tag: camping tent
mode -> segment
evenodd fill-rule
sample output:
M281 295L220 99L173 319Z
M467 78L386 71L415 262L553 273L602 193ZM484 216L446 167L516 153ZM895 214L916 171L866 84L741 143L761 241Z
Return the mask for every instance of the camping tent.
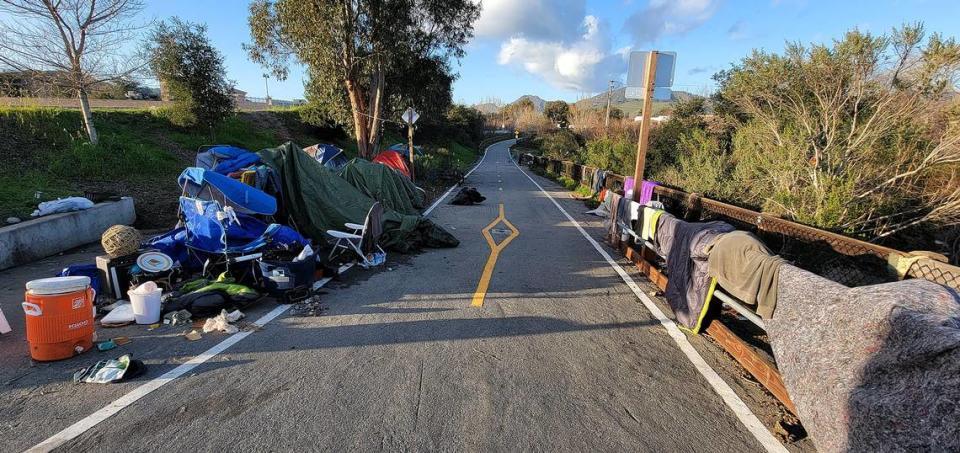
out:
M388 150L397 152L402 155L405 159L409 159L409 145L404 143L397 143L390 146ZM417 157L424 155L422 147L418 146L413 146Z
M313 157L322 164L333 171L337 171L344 167L348 162L348 158L342 149L330 144L318 144L302 149L308 154Z
M373 159L373 162L383 164L400 172L408 178L412 177L404 157L396 151L388 150L384 150Z
M262 150L257 154L281 176L283 190L281 204L285 214L279 217L292 219L301 233L320 243L326 242L326 230L342 230L346 222L362 224L375 200L365 195L345 180L329 170L290 142L276 148ZM409 252L421 247L456 247L460 242L449 233L429 220L415 215L404 215L392 209L386 209L383 214L383 233L380 243L384 246L403 253Z
M381 202L387 208L395 210L403 214L418 215L424 204L424 192L409 179L396 170L385 165L380 165L361 159L353 159L337 174L366 195Z

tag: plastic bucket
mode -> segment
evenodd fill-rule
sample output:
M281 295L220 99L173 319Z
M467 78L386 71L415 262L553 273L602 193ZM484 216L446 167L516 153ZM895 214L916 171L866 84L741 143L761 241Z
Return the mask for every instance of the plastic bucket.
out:
M154 324L160 322L161 304L161 298L162 290L154 282L149 281L127 292L130 300L136 324Z

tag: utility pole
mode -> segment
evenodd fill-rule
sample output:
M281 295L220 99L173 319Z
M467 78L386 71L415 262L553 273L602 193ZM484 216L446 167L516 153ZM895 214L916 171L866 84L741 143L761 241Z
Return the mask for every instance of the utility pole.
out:
M269 90L268 81L269 75L265 73L264 72L263 77L265 79L266 97L266 101L267 105L272 105L272 100L269 94Z
M607 95L606 113L605 120L604 131L606 135L609 127L610 116L611 110L611 94L614 82L613 80L610 80Z
M635 201L639 199L641 191L639 189L643 179L644 175L645 158L647 153L649 132L651 124L650 118L655 85L657 58L658 52L651 50L648 54L646 65L644 83L644 91L645 95L643 100L642 115L642 119L639 137L634 175L635 183L635 187L633 196Z

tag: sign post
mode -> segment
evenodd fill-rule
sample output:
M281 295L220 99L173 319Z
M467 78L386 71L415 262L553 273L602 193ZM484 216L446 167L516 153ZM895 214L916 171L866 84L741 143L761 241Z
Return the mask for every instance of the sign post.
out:
M411 180L415 181L415 151L413 138L414 136L414 125L420 115L411 107L408 107L403 114L403 120L408 124L408 135L409 157L410 164Z
M635 99L639 98L643 100L640 129L634 175L636 187L640 187L643 180L646 155L648 150L648 142L651 125L651 114L654 99L663 100L669 100L672 96L670 89L673 83L675 68L676 52L651 51L645 52L641 51L631 53L629 63L627 88L625 93L625 97ZM641 192L639 189L634 189L634 200L638 199Z
M642 111L642 117L638 143L634 175L635 187L633 195L634 201L638 200L641 192L638 188L642 183L644 175L645 160L648 148L648 143L653 96L655 87L655 78L657 62L657 51L650 51L647 56L644 85L644 97Z

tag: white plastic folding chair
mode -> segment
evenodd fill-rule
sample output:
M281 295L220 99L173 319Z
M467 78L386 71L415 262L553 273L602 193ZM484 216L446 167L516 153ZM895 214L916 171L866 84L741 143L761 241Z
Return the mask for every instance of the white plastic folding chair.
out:
M351 231L327 230L327 234L336 239L332 249L327 259L330 259L342 252L351 250L357 254L363 266L368 267L376 265L376 263L372 262L364 252L364 248L371 250L376 249L385 256L386 252L381 248L377 242L377 238L367 234L371 228L373 221L379 221L382 208L378 201L371 206L363 225L348 222L344 224L345 228ZM372 241L372 244L368 244L363 241Z

